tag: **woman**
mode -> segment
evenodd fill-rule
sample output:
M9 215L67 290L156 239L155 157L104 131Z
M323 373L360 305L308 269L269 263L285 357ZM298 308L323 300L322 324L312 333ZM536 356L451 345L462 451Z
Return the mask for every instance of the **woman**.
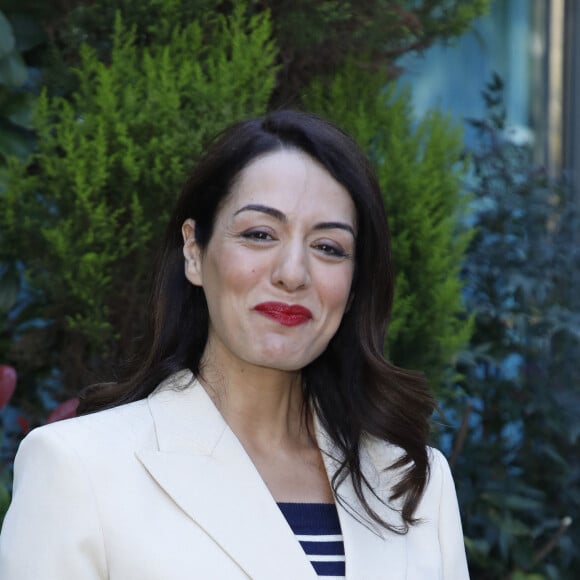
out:
M283 111L233 125L215 142L186 183L167 230L152 296L151 328L146 353L126 382L92 389L82 402L81 412L90 414L33 431L22 444L15 465L14 497L0 541L0 577L7 580L150 579L237 579L292 580L317 578L462 580L468 577L455 492L447 464L439 453L426 447L434 401L422 377L390 365L383 357L384 336L392 304L393 276L386 218L378 185L369 164L353 141L330 123L304 113Z

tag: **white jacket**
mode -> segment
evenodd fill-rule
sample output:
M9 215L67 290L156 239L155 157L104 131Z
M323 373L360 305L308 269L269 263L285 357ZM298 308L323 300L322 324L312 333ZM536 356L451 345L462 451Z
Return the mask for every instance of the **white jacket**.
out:
M170 377L148 399L37 429L24 438L15 461L14 497L0 536L0 579L5 580L256 580L316 580L316 574L248 455L204 390L186 370ZM337 502L346 555L347 580L468 580L468 575L460 519L454 487L447 462L437 450L430 450L431 476L416 515L423 521L403 536L387 532L364 519L364 513L348 480L338 488L347 508ZM375 492L386 500L397 474L385 470L401 452L399 448L368 437L361 454L361 465ZM334 471L332 442L318 423L315 432L330 475ZM385 520L398 523L398 514L369 495L368 501ZM362 517L352 517L348 505Z

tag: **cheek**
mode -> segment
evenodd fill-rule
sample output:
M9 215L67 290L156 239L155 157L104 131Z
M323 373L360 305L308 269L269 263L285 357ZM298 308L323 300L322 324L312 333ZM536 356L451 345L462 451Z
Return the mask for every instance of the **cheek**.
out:
M332 310L336 310L341 312L345 309L349 299L352 281L352 270L350 267L348 270L332 275L326 276L321 282L321 295L323 300Z
M255 285L257 280L261 274L259 263L252 262L244 252L238 251L234 248L223 251L212 252L207 264L206 274L203 278L208 282L205 285L208 292L221 293L226 293L231 295L242 294Z

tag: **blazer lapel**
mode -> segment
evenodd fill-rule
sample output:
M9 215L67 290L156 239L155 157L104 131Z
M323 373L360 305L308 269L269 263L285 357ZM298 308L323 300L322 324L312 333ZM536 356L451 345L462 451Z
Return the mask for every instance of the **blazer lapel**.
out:
M240 567L249 577L258 580L294 580L298 579L315 580L316 574L251 460L203 388L187 370L172 376L149 397L149 404L156 430L158 449L141 451L136 454L149 473L159 485Z
M406 578L407 562L407 545L406 536L387 531L371 520L356 495L351 479L347 478L339 487L336 501L344 542L347 580L374 580L391 579L402 580ZM396 459L397 449L382 442L380 453L372 453L377 443L369 439L361 450L361 467L370 485L377 495L385 500L389 497L393 483L392 472L383 470ZM319 422L315 421L316 434L319 446L321 448L326 469L330 481L338 466L338 451L330 438L322 428ZM396 526L400 524L400 517L398 512L386 506L369 492L365 496L372 509L387 522Z

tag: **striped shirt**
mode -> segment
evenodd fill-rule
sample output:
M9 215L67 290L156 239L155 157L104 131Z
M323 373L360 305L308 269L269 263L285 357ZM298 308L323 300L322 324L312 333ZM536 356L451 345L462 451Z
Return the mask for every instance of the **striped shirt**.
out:
M328 503L278 503L279 507L319 577L329 580L345 580L345 560L343 540L336 505Z

